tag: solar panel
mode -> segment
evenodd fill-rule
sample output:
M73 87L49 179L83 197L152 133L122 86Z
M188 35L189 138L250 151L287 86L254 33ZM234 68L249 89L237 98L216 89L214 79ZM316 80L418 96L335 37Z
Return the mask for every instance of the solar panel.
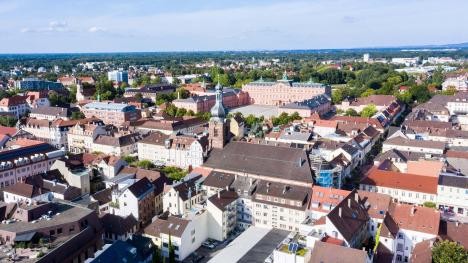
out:
M292 243L292 251L290 252L295 253L296 253L298 249L298 244L296 243Z
M292 252L292 249L293 243L290 243L288 246L288 251L291 252Z

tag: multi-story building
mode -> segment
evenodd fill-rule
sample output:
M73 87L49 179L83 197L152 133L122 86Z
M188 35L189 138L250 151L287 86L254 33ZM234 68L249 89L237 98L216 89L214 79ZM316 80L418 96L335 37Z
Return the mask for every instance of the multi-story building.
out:
M92 151L102 152L109 155L122 156L133 154L138 151L137 142L142 139L141 135L138 133L130 133L128 134L123 134L105 135L101 134L97 136L93 143L92 147Z
M92 173L92 170L84 166L82 162L75 160L66 158L62 158L54 162L50 168L50 170L58 170L60 174L65 180L68 184L75 187L80 189L82 194L89 194L91 191L91 185L90 181Z
M414 140L406 138L400 136L396 136L388 139L384 141L382 149L384 152L392 149L396 149L402 151L406 151L420 153L439 154L443 154L446 148L446 143L441 141L419 140Z
M417 243L436 238L439 232L440 216L440 212L432 208L423 207L404 204L393 204L390 208L380 228L380 232L379 243L385 247L393 253L392 262L410 262L409 260L414 249Z
M30 109L32 109L44 107L48 107L50 106L50 102L48 98L48 92L46 91L30 91L26 93L27 98L26 101L27 102Z
M56 119L70 120L69 119L71 114L68 108L56 107L45 106L43 107L32 108L29 116L30 118L34 118L42 120L48 120L52 121Z
M195 95L191 97L184 99L177 99L172 102L176 107L185 109L193 111L194 113L205 112L209 112L211 108L215 105L216 99L216 95L211 92L211 94L203 95ZM243 91L234 89L223 90L223 96L222 100L224 105L228 108L238 107L249 104L249 98L247 93Z
M193 133L197 130L202 129L208 123L201 118L195 117L177 117L175 118L167 118L158 120L152 119L144 119L131 123L139 132L143 133L156 132L160 132L167 135L180 133L183 134L189 134Z
M50 170L54 162L65 155L64 150L58 150L46 143L25 139L19 139L15 141L15 146L4 150L0 151L0 188L6 187L20 181L24 182L26 178L36 174L44 173Z
M310 201L310 188L306 187L266 181L260 181L252 198L253 216L253 225L263 227L271 227L291 231L299 231L299 227L300 225L306 217L306 211Z
M175 166L183 168L193 167L197 167L202 165L208 153L208 141L207 136L196 137L183 135L168 135L158 132L154 132L138 142L138 154L140 159L150 160L151 161L158 164Z
M208 213L206 210L202 210L195 213L193 213L185 217L180 217L164 214L157 218L157 219L144 229L144 236L151 238L153 242L161 251L162 256L167 258L169 255L169 242L171 242L175 253L175 259L181 262L201 246L201 245L208 237L207 220L208 222Z
M290 114L298 113L302 118L308 117L315 113L320 114L324 114L328 113L331 109L331 100L329 96L324 94L320 94L313 97L309 99L301 101L296 101L279 106L278 110L278 114L285 113Z
M119 126L125 122L130 121L135 121L141 118L141 112L133 105L113 103L114 102L92 102L84 105L82 110L87 118L96 117L101 119L106 124L111 124L117 126Z
M94 118L89 119L73 120L67 120L57 119L52 121L50 120L32 118L28 118L25 123L22 127L23 130L33 135L38 140L46 142L52 145L58 149L63 148L68 149L68 133L71 128L78 124L103 124L101 120Z
M17 118L19 118L27 113L29 109L29 106L26 100L29 97L25 96L16 95L9 98L3 98L0 102L0 112L5 112L10 113L16 117Z
M396 101L395 96L391 95L372 95L365 97L357 98L353 100L344 100L341 104L335 105L336 108L346 112L347 110L352 109L359 113L368 105L374 105L377 111L383 111L394 102Z
M125 217L131 214L139 221L139 227L149 224L155 213L155 207L154 186L146 177L141 179L129 179L119 183L116 189L112 190L112 201L110 204L110 213Z
M450 77L446 79L445 80L442 84L443 91L444 90L446 90L450 88L453 88L459 91L468 91L468 74L464 74L454 77Z
M120 83L124 82L128 83L128 73L127 71L119 70L115 70L108 72L108 80L118 83Z
M106 134L106 130L105 130L104 126L97 124L90 124L88 123L84 124L78 123L69 129L68 134L68 150L73 153L83 153L92 151L92 147L95 140L98 136Z
M173 93L176 89L176 86L170 84L160 83L162 84L158 84L146 86L139 88L128 88L125 90L124 97L134 97L138 95L136 94L140 94L142 98L149 99L154 102L156 102L157 95L164 94L169 94Z
M15 87L20 89L21 90L59 90L63 89L63 85L62 84L58 82L54 82L45 80L41 80L37 78L24 78L21 80L16 81L15 86Z
M437 199L438 178L434 176L420 175L381 170L376 167L372 167L365 178L361 180L360 189L363 190L390 195L396 202L400 202L412 204L422 205L426 202L431 202L435 203Z
M287 74L284 74L282 79L275 82L267 82L262 79L247 84L242 87L242 91L248 93L251 104L270 105L274 105L279 106L298 101L305 101L322 94L331 95L331 87L323 84L309 82L303 83L293 82L287 78Z
M227 239L228 235L236 228L237 224L237 202L238 196L235 191L227 190L221 190L207 199L207 204L206 208L208 212L208 226L209 236L214 239L220 241Z
M189 175L182 180L171 185L165 186L168 188L165 192L163 198L163 211L167 211L173 215L183 215L190 211L194 206L200 203L203 199L203 195L201 186L202 176L195 176L191 177Z
M20 240L34 245L35 249L23 248L25 255L21 260L30 261L59 263L60 262L83 262L83 260L98 250L103 245L102 235L103 231L102 226L95 211L85 208L64 203L44 203L36 205L28 205L23 203L13 204L15 212L5 218L9 223L0 225L0 242L3 244L13 245ZM42 242L38 242L40 236L44 240L50 240L45 244Z
M441 174L439 177L437 192L437 202L439 210L453 214L463 216L468 216L468 177L459 175Z

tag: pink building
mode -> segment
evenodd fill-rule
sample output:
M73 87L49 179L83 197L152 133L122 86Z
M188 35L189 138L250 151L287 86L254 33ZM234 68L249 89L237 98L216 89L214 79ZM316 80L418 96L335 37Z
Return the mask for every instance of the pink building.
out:
M177 99L172 102L176 107L180 108L184 108L187 110L191 110L195 113L202 112L209 112L214 105L216 100L214 93L209 94L211 95L199 96L195 96L185 99ZM231 108L245 105L249 104L249 98L248 94L240 90L231 89L223 92L223 105L227 108Z
M106 124L111 124L116 126L120 126L122 124L127 121L135 121L141 118L141 111L137 109L134 105L124 104L125 103L102 102L92 102L83 106L82 110L86 117L89 118L96 117L100 119Z
M247 84L242 87L242 91L248 93L250 100L250 104L269 105L274 105L279 106L291 103L309 100L321 94L331 95L331 87L320 83L307 82L305 83L293 82L287 79L287 75L284 75L282 79L275 82L268 82L261 79L257 81Z

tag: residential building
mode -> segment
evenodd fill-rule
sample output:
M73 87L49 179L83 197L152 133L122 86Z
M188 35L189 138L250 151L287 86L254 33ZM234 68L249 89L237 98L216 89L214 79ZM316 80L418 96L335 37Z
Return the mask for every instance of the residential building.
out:
M331 87L323 84L308 82L303 83L293 82L287 78L287 74L284 74L282 79L275 82L268 82L261 79L247 84L242 87L242 91L248 93L251 104L268 105L273 105L280 106L299 101L305 101L322 94L331 95Z
M143 138L139 133L129 133L127 134L117 134L111 135L99 134L94 141L90 150L104 153L109 155L122 156L130 155L138 152L137 142Z
M453 214L461 216L468 216L468 177L464 176L449 174L441 174L438 180L437 195L437 204L440 210L450 214Z
M148 119L136 121L131 123L132 126L135 126L136 130L144 134L151 132L160 132L167 135L180 133L183 134L189 134L193 133L197 130L202 129L206 126L207 122L200 118L194 117L176 117L172 118L166 118L157 120L153 119Z
M423 207L404 204L393 204L390 208L381 226L379 242L393 253L393 257L392 262L408 262L415 247L418 243L428 240L436 238L438 234L440 221L440 212L432 208Z
M246 132L245 121L243 117L241 115L237 114L231 118L229 123L230 127L229 126L230 135L236 138L240 138L244 137Z
M71 114L68 109L69 108L53 107L48 106L44 106L42 107L32 108L29 116L30 118L34 118L42 120L48 120L52 121L56 119L70 120L69 119L69 118Z
M30 109L38 108L43 107L48 107L50 106L50 102L48 98L49 95L47 91L30 91L26 93L27 98L26 101L27 102Z
M208 228L209 236L214 239L220 241L224 241L233 232L237 225L237 202L238 196L235 191L227 190L219 190L218 192L207 199L207 204L206 208L208 212Z
M311 263L333 262L348 263L372 263L366 251L361 250L343 246L327 242L317 241L314 246L311 253L311 257L309 261Z
M103 124L101 120L94 118L89 119L73 120L66 120L58 119L54 120L38 119L30 117L26 119L24 126L21 127L23 130L33 135L38 140L49 143L58 149L65 148L63 149L68 149L68 133L75 125L79 124L96 124L101 125Z
M138 153L139 158L142 159L149 160L157 164L164 165L169 165L184 168L201 166L208 154L208 140L207 136L198 137L183 135L166 135L160 132L153 132L137 143Z
M92 124L88 123L84 124L78 122L76 125L70 128L67 135L68 145L68 150L73 153L80 153L91 152L94 142L99 135L103 135L107 134L106 130L105 130L104 126L97 124Z
M170 84L162 83L161 84L157 84L146 86L139 88L128 88L125 90L124 97L134 97L138 95L136 94L140 94L142 98L148 99L156 103L156 99L158 95L163 94L170 94L176 91L176 86Z
M3 244L14 245L15 243L22 242L34 245L38 249L23 249L25 259L32 261L57 263L62 262L80 262L99 249L102 245L102 226L95 211L85 208L71 205L67 203L44 203L36 205L27 205L20 203L14 205L12 216L5 219L10 223L0 225L0 239ZM41 237L49 240L46 246L37 240Z
M127 71L119 70L115 70L108 72L108 80L118 83L122 83L123 82L128 83L128 73Z
M79 188L83 194L90 193L91 189L90 180L92 171L84 166L82 162L65 158L55 161L50 168L50 170L58 170L63 177L69 185Z
M253 225L260 227L270 227L291 231L299 232L299 226L306 217L306 211L310 201L310 188L301 186L284 184L276 182L260 181L257 185L256 190L252 197L253 217Z
M189 212L196 205L202 202L203 198L201 183L203 179L201 176L197 175L193 176L189 174L188 176L179 182L175 182L171 185L166 185L163 198L163 212L169 211L168 212L173 215L183 215Z
M376 167L372 167L368 172L366 177L361 180L360 189L372 192L376 192L389 195L397 202L421 205L427 202L436 202L437 198L438 178L430 176L402 173L391 171L380 170Z
M131 214L138 220L139 228L149 224L155 213L155 207L154 186L146 177L141 179L129 179L119 183L117 188L112 191L112 201L110 204L110 213L125 217Z
M161 251L162 256L167 257L169 256L169 242L171 242L175 253L176 260L181 261L187 258L192 253L201 246L202 243L208 238L207 223L208 214L205 209L193 214L186 217L178 217L166 214L162 215L144 229L144 236L151 238L153 242Z
M46 191L42 191L41 187L36 187L33 185L27 184L22 182L18 182L3 189L3 200L7 203L23 202L24 203L31 204L39 202L44 202L51 201L53 197L50 193Z
M104 213L100 218L101 223L102 222L104 230L103 237L104 240L113 242L118 240L125 241L131 238L136 232L138 228L138 222L132 214L124 217L108 213Z
M434 154L444 154L446 147L446 143L438 141L420 140L414 140L397 136L396 137L390 138L384 141L382 149L383 152L393 149L396 149L402 151L416 152Z
M450 89L448 88L453 88L459 91L468 91L468 74L464 73L466 74L458 75L460 76L446 78L442 84L442 89L445 90Z
M8 148L0 151L0 189L14 184L18 182L24 182L27 177L49 171L56 160L64 156L66 153L62 150L57 150L48 144L43 142L25 139L17 139L12 148Z
M397 101L394 95L371 95L370 96L358 98L351 100L345 100L340 104L336 105L335 107L345 112L350 109L352 109L359 113L368 105L374 105L377 111L383 111L393 103Z
M29 106L26 100L28 96L15 95L13 96L8 98L4 98L0 100L0 112L3 112L10 113L17 118L19 118L24 115L29 111Z
M21 80L19 80L15 82L15 87L20 89L24 91L29 90L35 91L40 90L59 90L63 89L63 85L62 84L58 82L54 82L45 80L41 80L37 78L24 78Z
M139 110L133 105L121 104L110 102L92 102L83 106L82 110L87 118L96 117L101 119L104 123L119 126L128 121L135 121L141 118L141 114Z

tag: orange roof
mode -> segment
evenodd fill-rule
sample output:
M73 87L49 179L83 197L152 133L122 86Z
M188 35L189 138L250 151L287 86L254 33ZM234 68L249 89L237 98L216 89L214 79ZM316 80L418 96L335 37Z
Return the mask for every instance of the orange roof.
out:
M326 236L320 241L324 242L337 245L342 246L344 242L343 240L335 238L328 236Z
M460 151L448 150L446 153L446 157L458 158L467 159L468 159L468 152L464 151Z
M17 131L17 129L13 127L0 126L0 134L6 135L10 135L10 136L14 135Z
M428 160L419 160L417 161L408 161L407 164L407 173L421 175L427 176L436 177L438 178L442 169L444 165L444 163L440 161Z
M44 142L36 140L26 139L22 138L12 142L12 145L17 146L23 147L32 146L43 144L44 144Z
M390 212L395 222L400 228L437 235L439 230L440 218L440 212L436 209L419 206L415 206L406 204L401 204L399 203L394 205L392 211Z
M380 170L376 167L372 167L368 172L366 177L361 180L361 184L380 186L397 189L401 189L418 192L425 193L433 194L437 194L438 177L427 176L405 173L401 173L392 171Z
M203 177L207 177L211 172L213 169L205 167L196 167L190 172L193 173L194 173L202 175Z
M333 120L316 120L314 123L314 127L321 127L336 128L337 126L337 121Z
M312 210L327 211L331 210L323 209L323 205L326 204L335 206L339 204L345 197L349 195L350 191L332 188L323 187L315 185L312 188L312 193L310 205L309 209ZM316 205L318 202L318 207L312 207L314 202Z

